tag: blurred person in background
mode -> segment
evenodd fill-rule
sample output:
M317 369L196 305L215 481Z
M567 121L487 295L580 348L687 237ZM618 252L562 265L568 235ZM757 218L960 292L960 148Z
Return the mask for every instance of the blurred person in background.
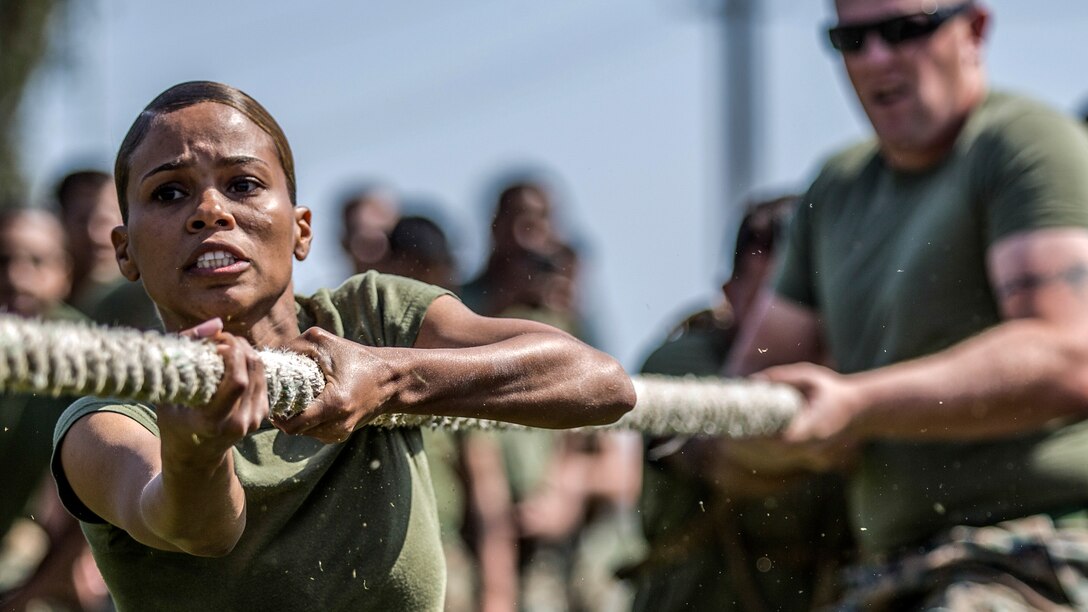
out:
M828 33L876 136L831 156L807 191L792 222L774 286L763 293L751 323L741 332L727 368L730 374L761 372L762 378L794 386L805 396L805 406L778 437L721 443L716 451L738 466L770 478L830 469L847 469L849 511L861 558L847 573L843 610L1088 610L1088 246L1088 134L1074 119L1034 100L988 89L984 50L992 15L982 3L959 0L836 0L836 22Z
M123 277L117 264L110 236L113 229L122 223L115 186L111 174L96 170L81 170L67 174L58 184L55 190L55 196L68 238L68 247L73 263L73 290L67 301L98 324L119 325L145 330L162 328L155 306L148 297L141 281L131 282Z
M623 571L638 586L633 610L640 612L689 610L755 612L762 610L804 611L831 602L836 594L837 574L850 550L841 478L829 475L802 479L778 490L721 485L688 451L686 437L647 437L640 506L642 524L649 548L644 559ZM793 195L749 205L737 233L731 278L723 284L721 300L712 307L686 316L671 332L667 340L647 357L641 371L645 374L718 376L738 333L750 318L754 301L773 266L778 239L797 203Z
M95 611L107 604L105 590L76 521L62 510L48 474L53 429L60 414L74 398L0 392L0 483L0 610ZM80 321L84 317L64 303L72 285L73 266L60 220L49 211L12 205L0 209L0 312L50 321Z
M353 264L353 274L359 274L371 270L386 272L386 262L389 255L389 235L400 217L400 204L393 190L378 184L367 184L352 188L342 199L341 210L343 224L342 228L341 245Z
M68 300L75 308L87 315L102 294L123 278L117 265L109 233L122 222L115 188L110 174L96 170L80 170L68 174L59 181L55 189L55 195L63 224L68 236L68 246L72 256L72 290Z
M432 477L447 571L445 610L449 612L506 612L516 608L517 584L514 518L499 448L492 436L478 432L455 432L425 428L422 433ZM382 198L353 196L345 213L344 245L354 245L359 253L380 253L379 257L353 260L356 270L376 264L387 273L411 278L451 290L457 290L458 268L446 232L431 218L417 213L399 217L399 204L395 210L389 204L397 200L392 192L381 190ZM404 209L411 212L420 207L419 203L405 203ZM364 243L381 248L360 248Z
M614 568L637 554L638 533L633 514L638 493L638 436L630 434L575 434L538 430L494 434L502 450L503 468L518 527L517 557L519 569L518 608L524 610L618 610L628 608L632 591L613 575ZM550 189L541 180L518 178L500 185L493 210L490 250L482 272L463 287L462 296L469 308L492 316L525 318L553 325L585 340L589 330L580 305L580 256L560 232Z

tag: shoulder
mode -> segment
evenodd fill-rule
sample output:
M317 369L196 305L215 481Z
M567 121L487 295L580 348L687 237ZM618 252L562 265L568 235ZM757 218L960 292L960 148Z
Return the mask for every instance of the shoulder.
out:
M84 397L71 404L62 414L56 425L54 435L54 446L55 448L71 428L80 419L93 413L106 412L117 413L132 419L156 436L159 434L156 415L154 410L150 405L140 402L133 402L110 398Z
M338 335L375 346L411 346L423 318L432 302L442 295L452 295L448 290L409 278L370 271L351 277L335 289L320 289L310 296L296 296L300 328L320 327Z
M1021 95L993 91L972 115L964 129L965 141L972 151L984 155L998 153L1014 154L1033 149L1056 149L1069 148L1068 154L1088 154L1088 132L1078 120L1041 102Z
M875 139L868 139L850 145L835 152L825 159L817 176L813 183L814 188L824 185L829 185L841 181L848 181L866 171L878 158L878 148Z
M717 309L705 309L693 313L684 318L672 331L666 341L651 352L642 365L640 372L644 374L661 374L677 376L689 374L702 375L717 375L724 362L733 339L735 330L730 317L725 316Z
M162 324L155 306L147 294L142 281L131 282L122 278L101 295L88 310L88 315L97 323L108 325L118 325L147 330L162 330Z
M83 322L88 321L87 317L77 309L65 303L57 303L44 314L42 320L54 322L56 321L65 322Z

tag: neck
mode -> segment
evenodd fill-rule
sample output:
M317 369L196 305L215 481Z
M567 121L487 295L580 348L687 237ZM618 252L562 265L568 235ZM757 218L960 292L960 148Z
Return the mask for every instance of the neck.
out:
M300 335L293 292L293 285L289 284L285 291L273 301L256 305L245 311L217 315L222 319L225 332L245 338L254 347L280 347ZM165 329L170 332L178 332L193 327L218 314L201 315L170 316L166 313L161 313Z
M881 143L881 152L889 166L897 170L909 172L920 172L936 166L951 152L970 115L981 105L988 91L983 77L980 73L966 90L954 119L948 123L942 131L938 133L928 146L905 149L896 149Z

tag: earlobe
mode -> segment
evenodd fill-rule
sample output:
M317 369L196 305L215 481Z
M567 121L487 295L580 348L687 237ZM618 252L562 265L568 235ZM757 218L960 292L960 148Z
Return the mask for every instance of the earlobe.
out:
M305 260L309 253L312 239L311 212L308 208L301 206L296 206L294 211L295 215L295 243L293 251L295 258L299 261Z
M134 282L140 278L140 273L129 251L129 244L127 228L125 225L115 226L111 232L111 240L115 249L115 256L117 260L119 268L123 276L128 280Z

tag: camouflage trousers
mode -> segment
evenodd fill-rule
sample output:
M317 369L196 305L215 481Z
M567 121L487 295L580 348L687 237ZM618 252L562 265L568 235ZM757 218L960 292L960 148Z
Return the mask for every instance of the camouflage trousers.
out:
M842 602L833 609L841 612L931 610L1006 612L1032 610L1057 611L1088 611L1088 513L1081 512L1054 520L1048 515L1036 515L982 527L955 526L928 546L887 561L870 563L852 568L846 574L847 590Z

